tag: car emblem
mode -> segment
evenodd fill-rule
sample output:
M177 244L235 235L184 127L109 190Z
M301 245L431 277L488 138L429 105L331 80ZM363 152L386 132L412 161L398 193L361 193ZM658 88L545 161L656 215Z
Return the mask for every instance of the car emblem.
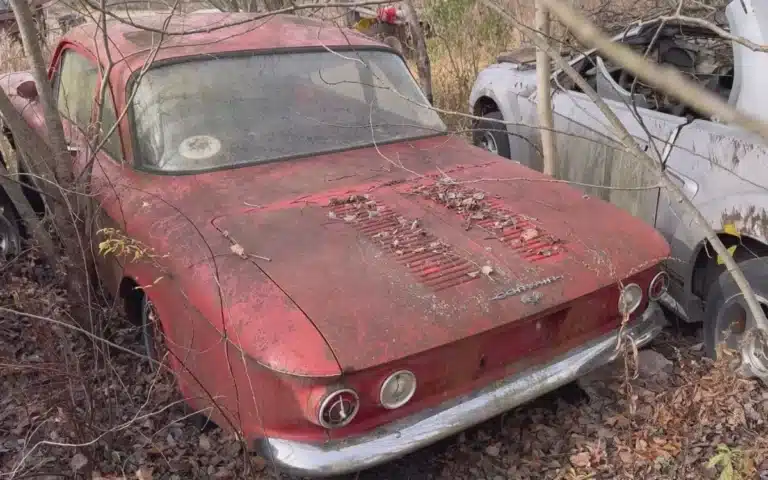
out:
M501 300L511 296L515 296L519 294L541 286L547 285L563 278L562 274L556 276L552 276L526 284L519 284L514 287L499 293L492 298L492 300Z

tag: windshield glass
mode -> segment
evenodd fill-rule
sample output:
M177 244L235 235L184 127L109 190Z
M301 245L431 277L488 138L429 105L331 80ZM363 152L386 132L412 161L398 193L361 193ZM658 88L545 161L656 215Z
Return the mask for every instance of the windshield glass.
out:
M370 50L351 52L318 51L295 53L241 55L179 62L150 69L138 83L132 105L134 130L138 152L137 160L146 168L168 171L191 171L261 162L297 155L305 155L418 137L444 132L446 127L434 111L426 107L427 101L400 57L390 52Z

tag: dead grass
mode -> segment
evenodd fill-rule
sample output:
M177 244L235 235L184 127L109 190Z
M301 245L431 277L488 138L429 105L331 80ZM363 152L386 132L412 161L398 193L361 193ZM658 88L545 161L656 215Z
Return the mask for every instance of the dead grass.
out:
M20 44L12 39L10 36L4 33L0 33L0 73L5 73L28 69L29 65Z
M0 32L0 74L27 70L31 68L23 49L20 40L16 40L5 32ZM59 28L51 19L49 13L48 26L48 31L42 47L44 57L47 63L52 53L52 49L57 43L61 35Z
M468 101L472 86L479 72L494 61L501 52L529 44L523 32L513 28L472 0L425 0L423 17L431 26L435 35L427 41L432 70L433 92L436 106L444 110L468 113ZM602 27L616 32L631 21L649 18L673 5L666 0L576 0L575 4L588 12ZM519 0L502 0L508 11L525 25L534 25L534 2ZM471 125L471 120L455 115L442 115L451 130L467 135ZM569 43L573 42L566 29L560 24L553 24L552 35L556 42Z

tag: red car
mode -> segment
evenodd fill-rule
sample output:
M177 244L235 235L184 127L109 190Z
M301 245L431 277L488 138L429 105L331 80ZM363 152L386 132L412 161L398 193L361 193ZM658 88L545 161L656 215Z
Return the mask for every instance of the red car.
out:
M151 249L137 262L113 255L99 256L102 281L125 300L127 314L144 328L148 353L156 354L165 344L182 393L194 409L209 409L216 424L239 429L257 451L286 470L303 475L330 475L359 470L391 460L490 418L568 382L616 356L621 338L643 346L659 332L666 320L655 300L666 290L667 276L659 267L670 248L655 230L618 208L448 134L439 116L425 105L425 98L399 53L360 34L304 17L280 16L247 23L253 14L205 14L176 18L170 26L193 34L171 35L155 54L159 34L113 22L109 24L110 53L114 59L103 109L96 108L101 72L108 63L102 38L93 24L76 27L60 41L49 68L77 171L89 176L100 211L97 227L108 236L121 234ZM44 134L42 116L30 74L21 72L0 79L29 123ZM117 123L116 135L109 137L89 170L87 134L98 140ZM140 20L159 29L166 16L158 15Z

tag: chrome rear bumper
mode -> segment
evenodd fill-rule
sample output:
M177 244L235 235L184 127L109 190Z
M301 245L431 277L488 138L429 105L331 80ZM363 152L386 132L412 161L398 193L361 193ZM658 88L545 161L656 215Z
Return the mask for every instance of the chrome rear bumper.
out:
M378 428L364 435L320 444L303 443L275 438L260 439L255 446L268 462L273 462L280 469L296 475L318 477L344 474L369 468L395 459L464 430L555 389L616 358L619 352L617 348L618 329L606 335L572 350L545 364L541 364L496 382L486 387ZM626 328L625 332L639 347L648 343L661 331L667 321L658 303L652 302L646 311Z

